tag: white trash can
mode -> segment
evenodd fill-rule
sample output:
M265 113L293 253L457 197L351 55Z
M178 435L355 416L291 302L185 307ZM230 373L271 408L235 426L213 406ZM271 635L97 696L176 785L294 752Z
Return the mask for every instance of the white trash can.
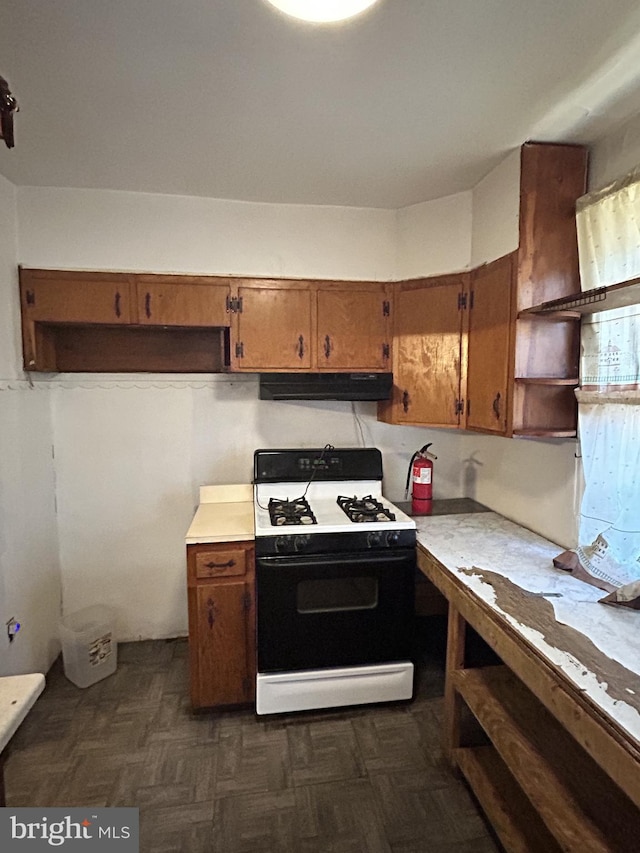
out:
M60 636L62 645L63 663L65 676L78 687L85 688L114 673L117 667L117 643L114 638L113 625L114 620L112 611L103 606L95 605L75 612L63 618L60 624Z

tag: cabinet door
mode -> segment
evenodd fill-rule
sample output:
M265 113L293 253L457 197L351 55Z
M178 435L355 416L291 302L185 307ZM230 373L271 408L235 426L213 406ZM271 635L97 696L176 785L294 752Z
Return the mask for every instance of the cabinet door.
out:
M21 270L20 278L23 318L30 322L105 324L128 324L131 318L130 305L130 280L126 275L59 273L40 273L36 270Z
M319 369L328 371L355 370L385 371L390 370L390 339L389 332L390 298L385 292L384 286L373 285L371 289L361 289L356 284L339 289L319 289L317 297L318 322L317 361Z
M468 276L443 276L407 286L395 293L394 308L394 386L392 403L380 405L382 417L394 423L419 424L450 427L460 425L462 332L463 318L462 301ZM387 406L387 418L383 410Z
M467 428L507 435L510 428L510 388L509 377L513 369L511 346L513 256L509 255L473 271L469 307L467 390Z
M137 311L137 322L143 325L155 325L193 327L222 327L230 325L229 301L230 288L228 283L218 283L203 281L195 281L189 278L153 276L137 276L136 281Z
M199 584L189 590L190 604L194 613L196 628L194 633L190 630L191 655L196 665L197 678L192 677L192 700L194 707L204 707L243 703L250 700L253 686L249 679L252 670L246 633L249 589L244 579Z
M312 301L313 292L305 287L264 286L242 286L238 287L239 307L235 315L234 332L231 349L231 362L233 370L302 370L311 368Z

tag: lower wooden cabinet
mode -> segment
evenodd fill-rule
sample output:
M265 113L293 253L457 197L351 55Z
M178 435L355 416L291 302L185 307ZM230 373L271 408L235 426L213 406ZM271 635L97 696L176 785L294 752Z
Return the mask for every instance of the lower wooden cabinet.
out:
M255 567L253 541L187 545L187 566L191 703L194 709L251 703L255 696Z

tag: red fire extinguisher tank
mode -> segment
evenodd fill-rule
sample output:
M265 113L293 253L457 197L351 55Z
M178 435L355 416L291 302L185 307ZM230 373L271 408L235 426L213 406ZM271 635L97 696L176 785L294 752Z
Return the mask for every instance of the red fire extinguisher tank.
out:
M438 457L428 452L431 442L414 453L411 460L407 476L406 493L408 494L410 482L412 487L412 514L417 515L421 514L426 515L432 513L433 483L433 461Z

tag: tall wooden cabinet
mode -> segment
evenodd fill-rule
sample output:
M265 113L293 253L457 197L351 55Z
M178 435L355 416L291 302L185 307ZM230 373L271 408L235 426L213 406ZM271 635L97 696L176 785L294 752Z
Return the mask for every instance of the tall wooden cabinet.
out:
M556 314L552 317L520 313L537 304L570 295L580 289L574 202L586 191L587 151L581 146L529 143L521 148L519 246L517 251L473 272L469 297L468 348L467 428L511 436L569 437L576 435L577 413L574 390L578 383L580 326L578 315Z
M521 148L519 227L519 245L517 251L473 270L469 274L398 283L395 298L394 344L394 394L391 403L379 403L378 418L391 423L465 428L504 436L568 437L576 435L577 415L574 390L578 383L580 317L567 312L529 313L530 307L580 291L574 202L586 191L587 151L581 146L529 143ZM456 313L455 291L460 291L461 312ZM455 415L450 400L460 398Z
M242 704L252 702L255 696L255 566L253 541L224 543L187 545L187 578L190 664L190 688L192 707L197 708Z
M394 300L394 332L393 365L394 383L391 400L378 403L378 416L380 420L397 424L429 424L434 426L455 427L464 422L464 367L466 363L464 327L469 274L456 274L404 282L397 284Z
M476 270L472 273L468 302L468 356L466 406L466 427L505 435L509 424L510 380L512 364L511 348L513 307L512 300L514 259L511 254Z

